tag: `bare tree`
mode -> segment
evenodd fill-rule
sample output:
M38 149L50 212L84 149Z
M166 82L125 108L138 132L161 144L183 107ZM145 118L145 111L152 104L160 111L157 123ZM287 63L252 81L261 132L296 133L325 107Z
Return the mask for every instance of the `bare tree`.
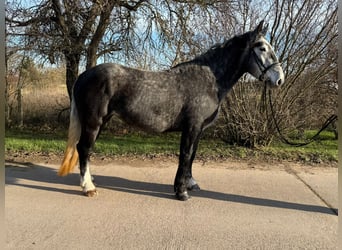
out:
M68 91L70 95L73 84L77 77L82 59L83 57L87 69L96 65L98 57L110 54L116 51L123 51L124 57L130 58L139 54L134 52L140 47L156 49L156 47L162 51L175 39L183 39L190 29L186 29L186 22L193 9L197 6L204 9L214 6L217 1L186 1L174 0L152 1L143 0L127 1L113 1L105 0L89 1L46 0L37 2L32 1L32 5L28 7L16 2L8 2L6 17L8 34L15 37L17 42L21 36L29 40L25 47L34 50L39 54L47 56L51 63L61 58L66 61L66 78ZM182 38L173 36L178 32L179 23Z
M46 55L49 59L51 63L62 56L66 63L66 77L68 93L70 95L73 84L77 77L82 56L86 55L86 68L93 67L96 63L98 49L104 35L105 31L111 20L111 16L114 6L118 7L118 11L126 12L125 10L133 11L146 1L142 0L129 3L125 1L108 1L104 0L94 1L67 1L51 0L41 2L28 8L22 5L8 5L6 20L12 28L10 34L18 37L22 36L29 40L28 44L40 54ZM111 44L110 49L112 51L120 49L117 44ZM121 17L126 17L124 12Z
M278 0L274 3L277 9L287 10L277 12L271 31L271 41L280 52L280 58L286 73L286 85L274 97L277 113L277 118L284 129L291 130L301 128L315 128L332 114L327 111L326 107L330 106L330 110L334 109L332 103L326 102L326 96L319 94L324 85L331 85L332 79L328 79L337 72L337 7L336 1L324 0L320 0L310 1L306 0L300 1L282 1Z
M272 91L272 97L275 118L283 133L318 128L330 115L335 113L337 107L336 103L337 97L336 93L337 83L336 79L337 69L337 6L336 1L324 0L272 0L262 4L264 8L258 8L258 1L241 1L239 7L241 11L235 14L235 19L243 23L239 26L249 29L249 24L253 26L257 19L265 19L270 24L269 39L278 55L286 74L286 83L281 89ZM241 80L241 84L236 85L226 100L223 110L223 117L219 127L220 133L227 142L253 146L257 144L268 144L277 133L271 112L267 95L262 95L263 87L250 83L249 77Z
M21 127L24 125L24 118L23 95L23 89L29 85L37 84L40 78L40 73L37 69L32 59L25 55L11 54L6 60L6 67L10 67L12 69L7 72L6 79L5 93L6 105L5 110L6 114L5 119L7 126L10 126L13 119L17 121L18 126ZM16 113L12 112L14 108L16 108Z

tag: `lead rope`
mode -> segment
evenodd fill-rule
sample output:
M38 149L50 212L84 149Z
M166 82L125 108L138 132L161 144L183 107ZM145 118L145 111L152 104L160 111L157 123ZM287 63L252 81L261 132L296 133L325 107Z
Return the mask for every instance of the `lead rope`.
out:
M274 112L272 100L271 95L271 91L269 88L269 103L273 120L277 131L282 142L283 142L290 145L298 147L307 145L311 143L316 140L316 139L323 130L324 130L333 122L339 118L335 114L330 116L325 122L322 126L320 130L307 141L305 142L295 143L297 142L292 142L284 136L280 129L279 125L275 116L275 112ZM264 92L264 99L266 96L266 91L267 87L265 85ZM267 107L266 110L267 112Z

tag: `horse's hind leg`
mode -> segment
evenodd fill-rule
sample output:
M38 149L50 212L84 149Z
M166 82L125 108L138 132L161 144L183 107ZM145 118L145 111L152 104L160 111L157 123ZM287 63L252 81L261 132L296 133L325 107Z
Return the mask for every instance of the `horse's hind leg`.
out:
M100 126L88 126L90 125L82 127L82 129L81 136L78 145L77 143L77 148L79 155L80 170L81 180L81 186L84 194L87 196L91 197L97 194L96 188L94 184L93 183L88 160L89 160L89 156L90 150L94 144L96 139L99 132Z

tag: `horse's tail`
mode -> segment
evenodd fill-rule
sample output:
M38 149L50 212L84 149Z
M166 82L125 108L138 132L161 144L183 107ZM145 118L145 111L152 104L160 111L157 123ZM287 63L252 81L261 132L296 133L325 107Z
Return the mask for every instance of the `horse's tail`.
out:
M76 146L80 138L81 132L81 126L77 110L74 99L73 97L71 103L70 121L68 135L68 140L63 161L58 172L59 177L60 176L64 176L72 172L74 168L77 163L78 158L78 154Z

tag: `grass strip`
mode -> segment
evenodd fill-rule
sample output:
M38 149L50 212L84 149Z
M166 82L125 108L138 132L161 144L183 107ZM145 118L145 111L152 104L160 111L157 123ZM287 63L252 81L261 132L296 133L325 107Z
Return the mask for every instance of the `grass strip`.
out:
M238 146L228 145L218 139L203 138L200 142L197 154L197 158L212 159L210 160L231 158L238 159L273 160L285 160L317 163L326 162L337 162L337 140L334 139L333 133L325 132L318 141L303 147L294 147L279 142L275 142L266 147L259 147L252 149ZM178 156L180 136L179 133L174 133L158 135L139 133L135 133L123 135L113 135L105 133L100 136L95 145L94 152L98 155L109 156L137 156L141 155L148 156ZM26 152L63 154L66 143L66 132L43 132L31 131L7 130L5 136L5 148L6 152L17 152L21 153ZM309 130L308 134L313 133Z

